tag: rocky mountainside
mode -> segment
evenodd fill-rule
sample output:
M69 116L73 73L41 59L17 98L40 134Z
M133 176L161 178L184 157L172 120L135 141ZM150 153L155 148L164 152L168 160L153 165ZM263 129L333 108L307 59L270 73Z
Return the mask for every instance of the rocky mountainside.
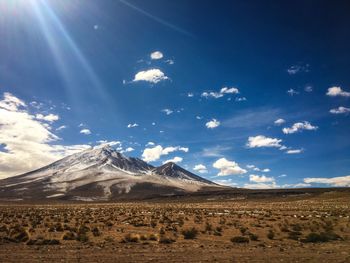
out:
M205 188L212 188L219 189L221 186L194 174L173 163L167 163L159 167L155 167L137 158L127 157L108 146L99 148L88 150L66 157L49 165L25 174L5 179L0 181L0 200L28 200L45 199L50 200L54 199L67 200L97 201L133 198L145 198L154 196L169 195L173 195L184 193L195 192Z

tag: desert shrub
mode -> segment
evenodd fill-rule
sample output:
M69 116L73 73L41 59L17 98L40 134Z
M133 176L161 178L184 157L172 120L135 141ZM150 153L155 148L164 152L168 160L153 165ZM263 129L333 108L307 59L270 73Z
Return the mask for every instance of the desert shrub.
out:
M171 237L161 236L159 240L159 243L164 244L170 244L175 242L175 239L169 238Z
M158 239L157 235L155 234L151 234L148 239L152 241L157 241Z
M311 243L326 242L336 240L342 240L342 238L338 235L332 232L323 232L319 234L314 232L311 232L311 233L307 235L305 239L301 240L306 243Z
M29 235L26 230L22 227L18 225L17 225L10 229L9 236L8 238L5 238L9 241L18 243L23 242L25 242L29 240Z
M165 234L165 230L162 226L159 231L160 236L161 235L164 235Z
M293 225L292 226L292 230L298 232L302 231L302 226L299 224L295 224Z
M56 239L31 239L25 244L30 245L59 245L60 243L60 241Z
M249 228L244 227L240 227L240 231L242 235L245 235L248 229Z
M290 231L288 234L288 238L294 240L299 240L301 235L302 235L302 233L297 231Z
M275 235L273 230L271 229L270 229L267 235L267 238L271 240L275 238L274 237Z
M139 242L140 238L141 237L137 234L133 234L130 233L126 234L122 240L123 243L135 243Z
M157 226L157 222L154 220L153 219L150 223L151 227L154 228Z
M241 236L234 236L236 237L232 237L231 240L230 238L231 242L236 243L249 243L249 239L247 237Z
M248 233L249 237L251 241L258 241L258 235L257 235L253 233Z
M147 235L140 235L140 240L144 241L148 240L148 239Z
M97 228L99 227L94 227L91 231L94 236L96 237L101 235L101 233L99 229Z
M64 240L74 240L76 239L76 235L72 232L68 232L64 234L62 238Z
M211 232L213 230L213 226L208 222L206 222L205 228L205 232Z
M195 228L193 227L189 229L185 229L182 231L182 235L184 236L184 239L195 239L198 234L198 230Z

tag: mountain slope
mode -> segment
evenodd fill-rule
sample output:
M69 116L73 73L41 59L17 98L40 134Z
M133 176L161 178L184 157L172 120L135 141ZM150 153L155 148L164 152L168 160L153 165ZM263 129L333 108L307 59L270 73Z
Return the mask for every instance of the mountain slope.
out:
M110 200L124 198L131 196L137 196L142 197L162 195L170 195L189 192L194 192L206 187L212 187L219 188L220 186L212 182L198 176L188 171L173 163L168 163L158 167L154 167L137 158L127 157L110 147L106 146L101 148L84 151L64 158L49 165L28 173L0 181L0 199L45 199L91 200Z

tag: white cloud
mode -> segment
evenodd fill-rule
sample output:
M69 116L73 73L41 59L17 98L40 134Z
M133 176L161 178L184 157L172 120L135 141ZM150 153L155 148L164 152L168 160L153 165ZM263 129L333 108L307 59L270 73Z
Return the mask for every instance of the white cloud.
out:
M80 132L81 134L90 135L91 133L92 132L88 129L84 129L80 130Z
M173 113L173 110L169 109L163 109L162 112L163 112L167 115L169 115Z
M233 182L233 180L231 179L217 179L219 180L214 180L213 182L221 185L235 187L233 186L237 186L237 183Z
M100 144L96 147L112 146L120 146L123 144L119 141L110 141L104 140L100 140L96 142Z
M150 141L150 143L149 141L146 145L146 147L149 146L154 146L155 144L155 143Z
M346 108L346 107L341 106L337 108L335 108L330 110L330 113L335 114L345 114L350 113L350 108Z
M45 121L52 122L57 121L59 118L59 116L54 114L42 115L44 114L36 114L36 119Z
M196 116L197 121L198 120L200 120L204 117L198 116Z
M173 61L175 60L169 59L165 61L167 64L172 65L176 62Z
M289 154L299 154L303 152L303 149L289 149L291 150L287 150L286 153Z
M282 188L301 188L310 187L311 185L312 184L302 183L297 183L295 184L286 184L282 185Z
M224 95L218 92L203 92L201 95L201 96L206 98L210 97L217 98L223 97Z
M183 161L183 158L181 157L175 156L174 158L164 161L163 164L169 163L170 162L175 163L179 163Z
M60 140L58 136L51 132L51 126L41 120L37 120L35 115L29 112L25 102L9 93L4 93L4 97L0 102L0 144L4 145L4 151L0 151L0 178L10 177L16 175L36 169L53 162L68 155L91 147L88 145L55 145L54 142Z
M209 129L213 129L219 126L220 126L220 121L216 120L217 119L212 119L212 120L206 123L206 127Z
M267 173L271 171L269 168L266 168L261 171Z
M226 158L221 158L219 159L213 163L213 167L220 170L220 171L218 174L218 176L223 176L232 175L243 174L247 172L246 170L240 167L239 166L236 162L227 160Z
M245 183L244 188L253 189L270 189L279 188L279 186L275 183L277 182L271 182L270 184L266 183L262 183L246 184Z
M306 85L304 89L305 91L306 92L312 92L313 91L313 87L309 85L307 87Z
M127 128L132 128L140 126L136 123L132 123L134 124L129 124L128 123Z
M345 91L340 87L330 87L327 92L326 95L334 97L337 96L350 97L350 92Z
M273 182L276 180L272 177L267 177L264 175L260 175L262 176L252 174L249 176L249 180L252 182L259 183L264 183Z
M258 135L258 136L248 138L247 147L251 148L268 147L279 147L283 146L281 144L282 140L280 139L274 138L270 138L262 135Z
M160 82L160 81L169 79L161 70L157 69L148 69L150 70L142 71L138 72L135 76L133 81L135 82L140 81L144 81L152 83L155 83L153 84Z
M159 51L154 51L156 52L152 52L150 55L151 59L153 60L157 60L163 58L163 53Z
M227 87L223 87L220 91L221 94L238 94L239 92L239 90L238 89L233 87L229 88Z
M127 152L131 152L135 150L134 148L130 147L126 148L126 149L121 151L122 153Z
M304 182L307 183L328 184L327 185L339 187L350 187L350 175L346 176L339 177L325 178L304 178Z
M287 90L287 93L291 96L298 95L299 93L299 92L291 88L292 89Z
M224 96L226 94L238 94L239 92L240 91L236 88L232 87L231 88L227 87L223 87L219 92L214 92L212 91L208 92L204 92L200 95L203 97L208 98L210 97L215 98L220 98Z
M147 162L150 162L159 160L162 155L167 155L172 152L179 151L187 152L190 150L186 147L182 147L178 146L173 147L173 146L163 148L161 145L158 145L152 148L148 148L144 149L142 156L142 159Z
M286 174L282 174L279 176L277 177L284 178L282 177L287 177L287 175Z
M280 125L285 123L286 121L284 119L280 118L274 121L275 126L276 125Z
M194 97L194 94L193 93L189 93L188 92L187 97Z
M292 127L288 128L283 128L282 130L284 134L291 134L304 130L316 130L319 128L316 126L314 126L309 123L310 122L305 121L303 122L294 123Z
M203 174L204 173L208 173L207 167L205 165L201 164L198 164L194 166L193 170L195 171Z
M296 65L293 65L288 68L287 71L289 75L294 75L301 72L309 72L310 65L308 64L300 64Z
M26 107L26 106L25 102L14 96L10 93L6 92L3 95L3 100L0 101L0 108L1 108L8 111L16 111L21 107Z
M235 101L239 102L243 101L247 101L246 97L238 97L240 98L236 98Z
M62 125L55 130L59 131L67 128L67 126L66 125Z

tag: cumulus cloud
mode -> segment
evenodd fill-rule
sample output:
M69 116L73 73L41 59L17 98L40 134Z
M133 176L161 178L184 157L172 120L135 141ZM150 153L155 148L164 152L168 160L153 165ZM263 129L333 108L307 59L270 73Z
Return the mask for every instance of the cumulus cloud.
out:
M281 142L283 141L280 139L274 138L270 138L263 135L259 135L257 136L249 137L246 146L250 148L270 147L282 147Z
M286 121L284 119L280 118L274 121L275 126L276 125L280 125L285 123Z
M92 132L88 129L84 129L80 130L80 132L81 134L90 135L91 133Z
M30 113L25 102L10 93L4 93L3 98L0 102L0 142L3 146L3 150L0 153L0 178L9 177L36 169L55 161L68 155L91 147L88 145L58 145L53 143L61 139L51 131L51 126L42 120L38 120L35 115Z
M240 91L236 88L232 87L231 88L227 87L222 87L220 91L216 92L211 91L209 92L204 92L200 95L203 97L208 98L220 98L224 96L226 94L238 94L239 92Z
M350 97L350 92L345 91L340 87L334 87L336 86L328 88L328 90L326 94L327 95L333 97L337 96Z
M135 82L140 81L144 81L156 84L157 83L163 80L165 80L169 79L161 70L157 69L148 69L150 70L141 71L136 74L133 81Z
M350 175L346 176L339 177L325 178L304 178L304 182L307 183L312 184L310 183L325 184L332 186L339 187L350 187Z
M163 164L169 163L170 162L175 163L179 163L183 161L183 158L181 157L175 156L174 158L164 161Z
M217 119L212 119L212 120L206 123L206 127L209 129L213 129L219 126L220 126L220 121L216 120Z
M249 177L249 181L257 183L264 183L273 182L276 180L272 177L267 177L264 175L258 176L260 175L251 174Z
M205 165L201 164L198 164L194 166L193 170L197 172L202 174L204 173L208 173L207 167Z
M155 144L155 143L150 141L150 143L149 141L146 145L146 147L149 146L154 146Z
M213 163L213 167L220 170L220 172L216 175L221 176L234 175L243 174L247 172L246 170L240 167L239 166L236 162L227 160L226 158L221 158L219 159Z
M154 51L156 52L152 52L150 55L151 59L154 60L158 60L163 58L163 53L159 51Z
M52 122L59 120L59 116L54 114L42 115L44 114L36 114L36 119L45 121Z
M350 113L350 108L346 108L346 107L341 106L337 108L335 108L330 110L330 113L335 114L346 114Z
M134 128L140 126L136 123L132 123L134 124L129 124L128 123L127 128Z
M319 128L316 126L314 126L309 123L310 122L305 121L303 122L294 123L292 127L288 128L283 128L282 130L284 134L291 134L304 130L316 130Z
M150 148L148 148L144 149L142 156L142 159L147 162L150 162L159 160L162 155L168 155L168 154L173 152L178 151L188 152L190 150L186 147L182 147L178 146L173 147L173 146L163 148L161 145L157 145L157 146Z

